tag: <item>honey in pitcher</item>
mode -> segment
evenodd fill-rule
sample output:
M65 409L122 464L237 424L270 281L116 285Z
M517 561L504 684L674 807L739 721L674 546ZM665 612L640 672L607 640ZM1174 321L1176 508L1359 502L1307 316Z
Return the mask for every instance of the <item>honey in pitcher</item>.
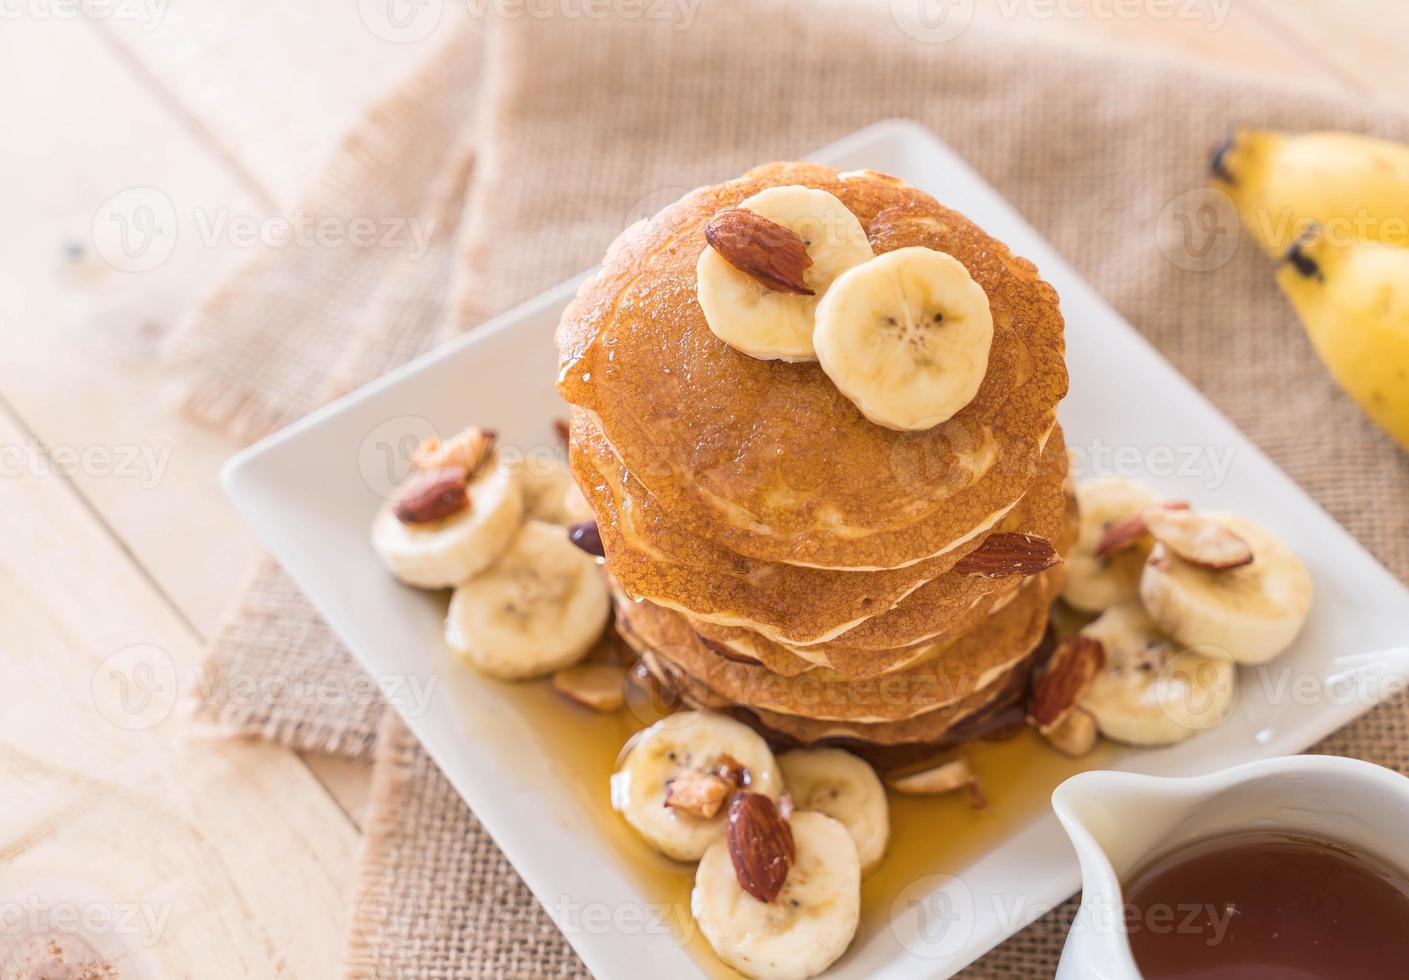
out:
M1216 837L1181 848L1151 862L1129 878L1124 887L1126 929L1137 964L1145 980L1381 980L1409 976L1409 881L1402 873L1379 860L1336 841L1284 833L1255 831Z

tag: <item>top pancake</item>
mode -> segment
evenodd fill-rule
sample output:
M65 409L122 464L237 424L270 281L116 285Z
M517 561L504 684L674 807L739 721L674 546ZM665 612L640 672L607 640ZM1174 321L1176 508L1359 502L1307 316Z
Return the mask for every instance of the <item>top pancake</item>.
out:
M1035 269L966 219L916 189L869 172L848 175L809 164L771 164L724 184L697 190L621 238L566 312L558 330L559 390L567 400L592 412L627 468L684 530L754 559L831 568L872 569L901 567L946 552L982 534L1006 514L1031 484L1056 405L1067 390L1061 318L1054 290L1037 278ZM793 184L819 188L836 195L856 215L878 253L917 244L947 252L962 262L990 299L995 333L987 373L974 399L949 421L926 431L899 433L867 421L816 364L757 360L728 347L709 330L695 296L695 267L711 216L768 187Z

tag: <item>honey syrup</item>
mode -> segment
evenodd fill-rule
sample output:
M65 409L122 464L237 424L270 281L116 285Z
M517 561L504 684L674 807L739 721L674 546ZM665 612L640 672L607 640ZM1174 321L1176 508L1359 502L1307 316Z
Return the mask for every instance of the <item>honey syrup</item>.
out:
M960 875L971 863L1047 812L1052 791L1061 781L1083 770L1106 767L1115 751L1105 742L1086 758L1070 759L1057 754L1031 730L1023 730L1009 739L966 743L962 750L980 784L985 805L976 808L974 798L963 791L943 796L905 796L890 792L891 837L885 860L862 884L861 918L853 950L888 928L894 900L917 880L933 875ZM609 780L627 739L663 714L659 707L636 704L607 715L571 703L545 682L503 686L504 698L526 717L541 740L540 749L570 783L594 823L638 885L656 920L663 920L708 977L740 977L716 957L689 914L695 866L672 861L650 848L610 806Z

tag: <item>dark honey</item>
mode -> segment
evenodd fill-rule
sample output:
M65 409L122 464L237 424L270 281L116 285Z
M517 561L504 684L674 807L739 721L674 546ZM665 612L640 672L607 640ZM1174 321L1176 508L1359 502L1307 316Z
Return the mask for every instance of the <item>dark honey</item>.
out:
M1124 885L1126 928L1137 964L1146 980L1382 980L1409 976L1409 884L1404 875L1381 861L1335 841L1288 834L1259 831L1217 837L1178 849L1146 865Z

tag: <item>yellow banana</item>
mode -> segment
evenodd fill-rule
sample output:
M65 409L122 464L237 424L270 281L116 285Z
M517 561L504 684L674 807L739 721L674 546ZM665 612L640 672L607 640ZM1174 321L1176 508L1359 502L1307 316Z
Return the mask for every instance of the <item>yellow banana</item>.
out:
M1409 449L1409 247L1367 241L1342 243L1312 234L1293 244L1277 274L1280 285L1295 307L1315 347L1337 382L1360 404L1367 414L1404 446Z
M1216 184L1232 198L1244 226L1270 254L1281 256L1313 224L1320 226L1322 237L1338 244L1364 239L1409 246L1409 145L1350 133L1322 132L1295 134L1242 129L1215 150L1210 164Z

